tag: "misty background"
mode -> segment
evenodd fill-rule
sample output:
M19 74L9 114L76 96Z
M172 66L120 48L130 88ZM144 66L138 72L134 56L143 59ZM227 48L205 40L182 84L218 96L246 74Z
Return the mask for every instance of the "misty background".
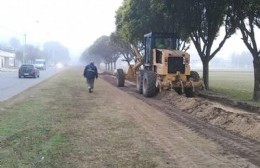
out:
M21 59L23 53L22 48L26 44L27 55L28 61L33 60L33 57L42 58L44 53L51 63L62 62L68 64L76 64L83 63L79 59L84 50L93 44L96 39L103 35L110 35L115 29L115 12L122 4L123 0L110 0L104 1L98 0L94 1L82 0L66 0L62 1L42 0L26 0L22 1L18 0L9 0L1 3L0 10L0 49L7 50L15 50L17 59ZM243 43L241 39L241 34L237 33L227 40L221 51L210 61L210 69L232 69L253 70L252 66L252 57ZM201 69L202 65L199 57L192 43L188 52L191 56L191 67L194 69ZM124 64L119 57L117 64ZM256 35L259 37L259 30ZM220 31L220 36L222 35Z

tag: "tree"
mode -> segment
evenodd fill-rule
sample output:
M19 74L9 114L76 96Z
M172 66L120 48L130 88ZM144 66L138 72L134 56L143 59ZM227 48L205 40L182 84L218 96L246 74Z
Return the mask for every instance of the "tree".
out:
M118 34L126 41L132 43L132 44L136 42L142 41L143 37L143 35L152 30L148 30L150 29L149 23L151 16L149 9L150 9L150 0L124 0L123 5L117 10L116 15L116 25Z
M81 58L80 58L82 62L88 63L93 62L95 62L96 65L98 65L102 62L102 58L100 56L94 55L89 53L90 48L86 48L82 54L81 53Z
M13 37L12 37L9 42L9 45L14 49L16 57L16 60L22 61L23 58L22 47L20 42L17 38Z
M23 61L23 52L21 50L17 50L15 53L16 57L17 60L22 61Z
M181 29L179 24L176 21L176 11L174 3L170 0L125 0L122 6L117 10L116 15L116 26L118 35L128 42L137 46L140 51L144 47L141 45L143 38L144 34L151 32L161 32L174 33L182 39L182 45L178 46L183 46L182 50L187 50L186 42L189 42L188 38L188 34L187 34Z
M49 61L47 62L58 63L56 62L68 63L69 59L70 61L69 50L67 48L58 42L50 41L52 42L46 42L43 47L44 48L43 50L45 54L45 58Z
M253 100L260 100L260 50L255 35L255 29L259 29L260 27L260 5L259 0L231 0L231 7L232 11L228 14L232 17L232 25L234 28L238 28L241 32L242 35L242 39L244 43L250 52L253 58L254 72L254 85Z
M26 45L26 50L25 48L26 52L25 52L26 54L24 60L25 62L30 63L34 63L35 59L38 58L43 58L44 56L43 52L39 49L35 47L32 45Z
M177 13L179 14L177 18L179 18L178 23L182 25L183 29L189 34L191 39L194 44L197 51L201 59L203 66L203 77L206 89L209 89L209 63L212 58L218 53L223 46L225 42L236 30L228 24L230 20L225 14L228 12L228 4L226 0L201 0L197 1L189 0L178 0L176 4L178 11ZM221 26L225 25L225 34L223 38L214 51L213 49L213 45L218 35Z
M124 58L123 62L124 61L126 61L130 67L130 62L133 60L134 56L131 48L131 44L125 41L116 33L112 33L110 36L110 44L115 52L115 53L117 52L118 54L123 56Z
M178 1L166 0L151 0L151 13L153 16L151 19L152 23L151 24L153 31L172 33L174 33L180 38L178 47L179 50L186 51L189 49L190 38L189 37L189 33L183 29L182 23L179 19L179 15L183 15L183 11L180 9L178 9ZM153 28L157 26L159 26L155 29Z
M110 37L108 36L102 36L96 40L93 45L89 47L88 51L90 55L93 55L98 57L104 61L106 65L106 69L112 71L113 67L112 67L114 62L115 63L119 56L117 52L114 50L110 44Z
M12 48L16 51L21 47L21 42L16 38L14 37L10 39L9 43Z
M231 63L232 67L239 68L248 68L252 67L252 58L249 56L251 55L250 52L243 52L240 54L235 54L237 55L233 54L231 57Z

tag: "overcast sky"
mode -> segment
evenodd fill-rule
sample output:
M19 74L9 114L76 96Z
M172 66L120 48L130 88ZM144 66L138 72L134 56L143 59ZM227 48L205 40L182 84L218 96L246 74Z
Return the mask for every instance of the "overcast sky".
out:
M58 41L69 49L72 55L79 57L81 53L99 37L103 35L108 35L115 30L115 11L122 5L123 0L0 0L0 43L15 35L23 44L23 34L27 34L27 43L40 46L47 41ZM233 53L240 53L244 51L248 51L241 39L241 36L238 32L237 35L228 40L221 51L217 56L221 56L225 58ZM197 53L193 46L189 51L193 55ZM258 29L258 36L260 39L260 34Z
M13 35L18 37L20 41L23 40L23 34L26 33L27 43L33 43L41 46L45 41L54 40L59 42L69 48L72 53L79 53L92 44L94 40L103 35L108 35L115 30L115 12L121 5L123 0L1 0L0 11L0 41L2 41Z

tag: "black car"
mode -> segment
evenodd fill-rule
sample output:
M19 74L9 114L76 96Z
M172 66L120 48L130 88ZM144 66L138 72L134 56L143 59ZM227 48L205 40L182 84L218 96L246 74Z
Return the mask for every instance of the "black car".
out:
M32 77L36 78L39 77L39 69L36 68L35 65L31 64L25 64L21 65L20 69L19 67L18 76L19 78L24 77Z

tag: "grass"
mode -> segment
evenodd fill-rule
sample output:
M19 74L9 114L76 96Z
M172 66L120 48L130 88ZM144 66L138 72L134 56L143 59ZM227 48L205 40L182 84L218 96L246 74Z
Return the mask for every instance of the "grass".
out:
M113 167L140 167L144 168L165 167L170 167L167 162L167 158L163 152L156 148L147 140L146 133L123 115L122 109L111 99L113 92L108 89L109 85L103 82L96 82L96 86L100 90L94 94L88 94L87 91L85 81L82 77L82 71L75 69L71 69L65 71L46 81L24 92L13 99L1 103L0 114L0 167L7 168L48 168Z
M209 76L209 81L210 91L212 91L216 93L219 93L236 100L243 101L252 101L253 93L254 79L253 72L247 71L210 71Z
M69 167L61 162L57 162L53 160L60 160L67 155L70 150L68 143L63 131L58 131L60 126L59 122L63 122L66 119L59 113L63 111L62 108L57 111L53 111L51 106L49 106L54 100L44 93L40 93L41 90L34 89L29 93L33 95L27 95L22 102L10 106L3 104L0 114L0 141L1 139L0 148L0 167L6 167L10 168L15 167L23 168L26 167ZM58 90L49 89L53 94L57 94ZM44 87L50 87L52 86L46 83Z

